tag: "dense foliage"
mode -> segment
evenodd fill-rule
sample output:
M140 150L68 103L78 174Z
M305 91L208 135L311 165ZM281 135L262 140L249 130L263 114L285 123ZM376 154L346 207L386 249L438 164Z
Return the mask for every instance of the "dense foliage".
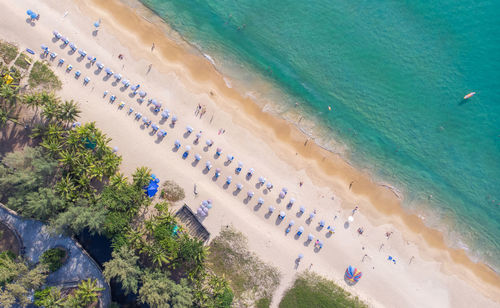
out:
M55 287L49 287L35 292L35 298L34 305L41 307L49 307L53 308L62 307L87 307L97 301L100 293L104 289L97 286L97 280L86 279L81 281L71 294L64 296L61 294L61 290Z
M51 248L53 249L49 249L42 253L40 257L40 262L46 265L50 271L50 272L54 272L58 270L63 264L62 262L66 255L66 251L64 249L60 248Z

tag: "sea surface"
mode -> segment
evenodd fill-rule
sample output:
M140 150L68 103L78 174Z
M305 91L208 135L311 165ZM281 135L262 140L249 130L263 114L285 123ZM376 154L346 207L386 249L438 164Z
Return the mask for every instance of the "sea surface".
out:
M391 184L402 195L407 209L420 215L428 225L444 231L451 246L465 248L473 258L487 263L500 270L500 127L500 1L445 0L395 1L324 0L312 1L282 0L278 1L260 0L140 0L163 19L185 39L196 47L228 77L228 85L240 87L257 100L266 102L266 108L294 122L323 146L340 153L352 164L371 173L378 182ZM466 101L464 95L474 90L479 94Z

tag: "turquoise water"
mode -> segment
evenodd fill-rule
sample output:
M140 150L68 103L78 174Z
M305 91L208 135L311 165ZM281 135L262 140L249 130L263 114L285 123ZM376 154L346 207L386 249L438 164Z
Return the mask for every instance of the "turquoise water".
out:
M406 207L423 214L430 225L441 227L449 236L451 244L469 248L470 253L486 261L496 268L500 268L500 183L500 36L500 1L429 1L340 1L253 0L221 1L141 0L165 20L184 37L218 60L231 61L242 70L251 70L274 82L286 94L281 103L291 109L298 100L301 112L317 119L322 124L321 137L338 138L348 147L348 159L360 167L369 169L376 178L393 184L404 192ZM477 95L465 103L461 97L472 91L478 91Z

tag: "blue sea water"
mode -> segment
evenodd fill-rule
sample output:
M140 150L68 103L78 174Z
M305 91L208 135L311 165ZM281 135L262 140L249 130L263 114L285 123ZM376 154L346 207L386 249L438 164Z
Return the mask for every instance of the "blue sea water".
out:
M357 166L368 169L379 180L393 184L404 192L405 207L424 216L428 223L445 231L451 244L469 249L469 253L500 269L500 144L500 1L483 0L399 1L320 0L316 1L270 0L140 0L189 41L214 58L218 64L230 62L241 69L241 79L250 79L250 71L271 82L285 94L278 103L291 110L298 101L301 112L321 124L321 139L336 138L348 147L346 157ZM463 96L473 90L479 93L471 99L463 102Z

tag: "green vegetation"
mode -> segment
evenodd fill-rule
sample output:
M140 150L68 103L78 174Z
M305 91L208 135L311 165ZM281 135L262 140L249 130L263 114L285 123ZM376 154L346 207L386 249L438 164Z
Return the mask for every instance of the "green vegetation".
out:
M31 58L23 52L21 52L18 57L14 63L16 66L25 70L26 70L30 67L31 63Z
M18 53L18 48L14 45L7 42L1 41L0 42L0 56L6 64L8 64L15 59Z
M247 241L243 234L237 231L233 227L223 229L220 233L219 236L213 239L210 245L210 252L209 261L214 272L220 275L224 275L229 281L235 293L236 299L241 305L250 305L257 300L262 305L270 300L274 291L279 284L280 275L277 269L271 266L266 264L247 248Z
M40 288L45 282L47 270L45 264L40 264L31 269L27 264L23 262L20 258L14 259L3 253L0 256L0 302L4 307L8 308L17 303L24 307L29 303L28 297L30 290Z
M64 249L60 248L55 248L47 250L41 255L40 260L40 262L46 265L50 271L50 272L54 272L58 270L63 264L63 260L66 256L66 252Z
M64 296L61 294L61 290L55 287L49 287L35 292L35 299L34 303L36 306L43 307L88 307L96 302L100 293L104 289L97 286L97 280L86 279L80 282L78 286L71 294Z
M281 308L293 308L326 307L347 307L351 308L362 307L367 307L364 303L337 285L333 282L311 272L307 272L299 276L298 276L293 285L287 292L283 298L279 306Z
M62 84L58 77L54 73L49 67L48 65L40 61L36 61L33 65L33 67L30 72L28 82L31 88L35 88L39 86L52 90L56 90L61 88Z
M181 187L176 183L172 181L168 180L163 183L160 195L160 197L172 202L176 202L181 200L185 198L185 193L182 187Z

